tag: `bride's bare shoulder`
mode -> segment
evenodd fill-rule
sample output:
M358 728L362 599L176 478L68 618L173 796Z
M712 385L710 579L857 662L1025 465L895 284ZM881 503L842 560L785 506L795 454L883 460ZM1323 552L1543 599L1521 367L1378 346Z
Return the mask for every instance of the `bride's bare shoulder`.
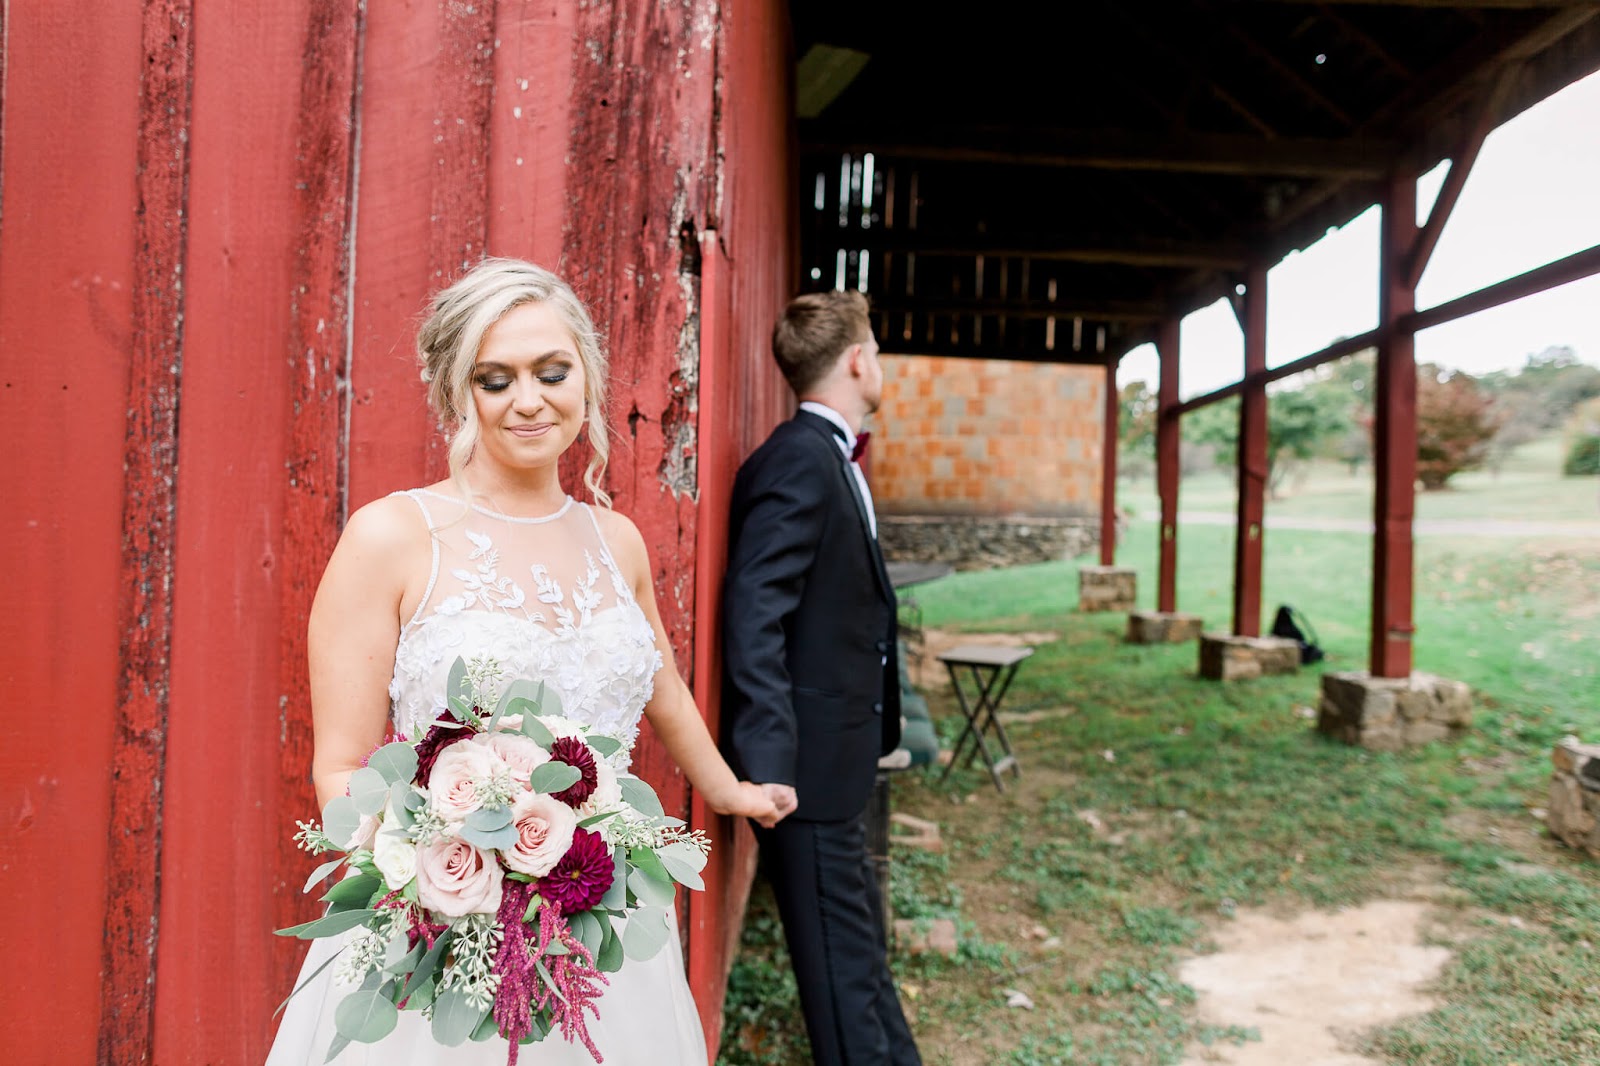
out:
M364 551L402 551L420 546L426 547L429 540L429 528L422 511L414 500L402 493L372 500L352 513L341 536L340 545Z

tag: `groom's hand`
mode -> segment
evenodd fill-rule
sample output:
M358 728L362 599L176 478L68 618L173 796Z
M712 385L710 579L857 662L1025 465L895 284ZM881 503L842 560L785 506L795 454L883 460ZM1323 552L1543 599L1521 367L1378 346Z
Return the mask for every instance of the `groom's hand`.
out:
M797 792L793 786L773 783L767 783L760 786L776 808L779 821L794 811L798 805Z

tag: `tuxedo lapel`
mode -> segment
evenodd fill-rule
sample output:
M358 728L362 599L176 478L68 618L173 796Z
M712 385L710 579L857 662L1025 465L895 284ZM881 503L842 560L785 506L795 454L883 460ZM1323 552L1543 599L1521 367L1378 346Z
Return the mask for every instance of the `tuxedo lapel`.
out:
M840 439L833 424L818 415L802 410L795 415L796 419L819 433L826 439L830 454L837 459L842 477L855 510L881 595L890 604L895 603L895 597L878 541L874 535L866 501L857 482L851 462L839 445Z

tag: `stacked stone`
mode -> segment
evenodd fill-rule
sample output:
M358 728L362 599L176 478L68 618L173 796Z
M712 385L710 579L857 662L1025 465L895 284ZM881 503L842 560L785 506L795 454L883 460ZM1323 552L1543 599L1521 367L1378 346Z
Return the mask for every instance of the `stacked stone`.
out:
M1201 677L1221 681L1247 680L1265 676L1297 673L1300 666L1300 651L1297 641L1274 637L1249 637L1215 633L1200 635L1198 670Z
M1086 566L1079 569L1079 610L1083 612L1124 612L1133 610L1136 602L1136 571L1129 568L1098 566Z
M880 544L888 561L943 562L962 570L992 568L1044 562L1060 561L1085 553L1097 544L1097 521L1089 518L881 515L878 519Z
M1182 613L1167 613L1152 611L1132 611L1129 616L1126 640L1131 643L1151 644L1156 643L1181 643L1196 639L1200 636L1204 623L1199 615Z
M1554 748L1552 758L1554 768L1551 783L1547 825L1553 835L1568 845L1600 858L1600 745L1580 743L1577 737L1568 735Z
M1321 732L1343 742L1382 751L1395 751L1457 736L1471 725L1472 695L1470 687L1463 683L1417 672L1406 678L1375 678L1364 672L1334 672L1323 675L1317 728Z

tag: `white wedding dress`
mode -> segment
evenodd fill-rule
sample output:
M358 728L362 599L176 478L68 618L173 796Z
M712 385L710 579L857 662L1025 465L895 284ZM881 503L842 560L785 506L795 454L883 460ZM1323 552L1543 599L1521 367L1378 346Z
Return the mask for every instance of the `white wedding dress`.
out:
M492 656L509 675L544 681L561 699L561 714L622 740L624 746L609 760L617 771L627 770L643 710L662 662L650 625L609 552L590 508L569 498L555 514L533 520L510 517L424 489L408 491L433 533L433 558L427 593L401 632L389 691L395 733L415 739L444 709L448 672L456 657ZM600 1017L587 1023L607 1066L705 1066L707 1054L699 1017L685 978L676 922L668 909L672 933L665 947L650 961L627 961L599 1000ZM420 1012L402 1010L397 1029L377 1044L350 1043L333 1062L345 1066L504 1066L509 1048L501 1037L450 1047L437 1044ZM267 1061L268 1066L306 1066L323 1063L336 1033L333 1015L340 999L354 987L336 981L337 961L289 1001ZM521 1047L518 1062L530 1066L567 1066L594 1062L584 1046L564 1041L557 1030L538 1043ZM313 941L296 986L340 948L342 936Z

